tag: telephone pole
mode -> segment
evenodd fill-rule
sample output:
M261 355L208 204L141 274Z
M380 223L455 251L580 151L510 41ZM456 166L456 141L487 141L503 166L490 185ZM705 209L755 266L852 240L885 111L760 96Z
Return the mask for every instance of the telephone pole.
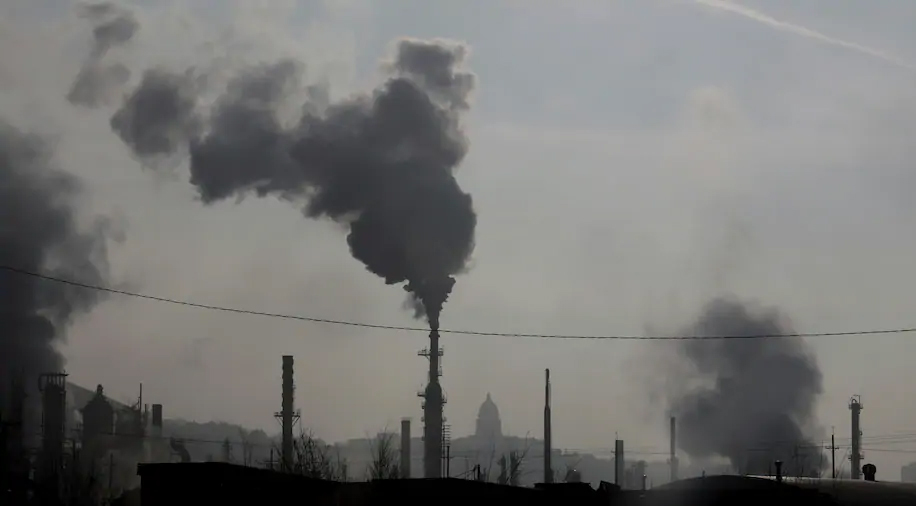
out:
M835 435L832 429L830 446L828 448L831 452L832 477L835 481L836 477L836 465L835 461L836 453L837 448L835 444Z

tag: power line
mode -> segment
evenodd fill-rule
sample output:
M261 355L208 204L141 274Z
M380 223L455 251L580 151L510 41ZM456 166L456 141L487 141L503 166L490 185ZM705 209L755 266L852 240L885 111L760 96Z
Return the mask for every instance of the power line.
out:
M170 304L207 310L298 321L375 329L403 331L408 332L429 332L428 328L378 324L295 315L213 305L145 294L98 285L79 282L4 265L0 265L0 270L16 274L67 285L83 289L103 292ZM862 330L829 332L772 334L725 335L596 335L549 334L480 331L453 329L439 329L440 333L475 336L550 339L596 340L734 340L776 338L836 337L911 333L916 332L916 326L903 328Z

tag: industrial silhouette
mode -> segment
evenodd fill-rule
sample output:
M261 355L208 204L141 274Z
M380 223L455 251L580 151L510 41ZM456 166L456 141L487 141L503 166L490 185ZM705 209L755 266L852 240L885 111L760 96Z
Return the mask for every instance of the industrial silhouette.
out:
M106 397L101 384L93 392L68 382L66 373L42 373L36 386L41 402L39 446L29 449L23 401L30 393L21 380L13 383L16 403L3 407L1 440L3 504L100 504L104 502L151 505L224 500L269 502L283 500L292 494L310 498L312 504L381 504L410 497L409 502L452 500L502 500L522 504L611 504L634 505L695 504L771 504L775 501L801 501L808 504L911 504L916 496L916 485L879 481L877 468L869 463L853 468L852 479L814 479L786 474L782 461L774 459L770 476L707 475L705 470L687 467L692 478L678 479L684 470L677 454L677 419L671 416L668 459L663 468L640 459L627 464L624 439L615 439L613 457L606 468L591 466L582 454L568 454L552 446L550 373L545 370L544 437L542 442L505 435L497 404L489 392L478 410L474 434L465 438L434 438L433 449L446 441L448 463L425 447L430 425L424 423L423 438L413 438L410 419L401 420L400 435L382 434L361 446L371 459L367 481L352 481L351 461L344 458L334 461L325 450L329 447L301 432L297 438L293 429L300 416L295 407L294 357L283 355L280 370L280 434L277 459L254 459L248 435L242 433L241 452L235 452L228 436L220 443L222 463L210 455L195 458L187 447L194 442L168 433L162 404L144 405L142 387L135 403L126 406ZM861 448L861 398L855 395L850 403L854 448ZM468 460L466 451L490 448L494 453L487 458ZM451 460L467 460L465 472L451 473ZM422 475L415 476L411 464L415 458L423 459ZM540 481L530 482L532 470L543 474ZM555 469L557 460L566 468ZM360 447L354 439L348 447ZM347 444L335 448L346 452Z

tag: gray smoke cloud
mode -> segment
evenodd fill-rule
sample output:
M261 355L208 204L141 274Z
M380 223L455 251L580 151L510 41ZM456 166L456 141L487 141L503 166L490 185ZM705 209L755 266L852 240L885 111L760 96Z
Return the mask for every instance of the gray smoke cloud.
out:
M438 328L440 312L455 282L454 276L464 271L474 247L476 219L471 197L460 188L453 173L467 154L468 142L461 125L461 116L468 108L476 77L461 68L468 50L458 43L404 39L397 42L394 58L385 65L386 81L373 91L330 103L328 89L303 84L303 64L288 60L253 66L239 73L222 89L211 110L202 111L200 98L205 82L193 69L179 73L158 69L146 70L139 85L111 118L111 128L146 166L161 167L158 160L188 157L191 181L204 204L247 195L274 196L302 206L308 218L329 218L349 226L348 242L352 255L389 284L404 284L418 317L425 315L432 328ZM284 124L277 114L298 92L307 97L296 122Z
M683 341L679 351L692 367L688 376L675 379L684 385L699 378L705 386L674 393L669 400L671 413L677 417L679 447L693 458L726 457L735 469L752 474L766 474L773 471L773 461L783 460L786 475L815 476L826 467L822 449L812 440L811 433L817 429L815 410L818 397L822 390L822 376L815 357L801 338L777 338ZM755 308L733 298L718 298L707 304L695 322L682 330L682 335L750 336L793 334L787 317L776 309Z
M93 283L102 284L107 278L107 225L102 219L87 230L77 224L76 205L81 194L79 179L57 168L49 144L36 135L24 133L0 118L0 266ZM55 346L65 337L68 326L76 315L89 311L100 299L100 293L40 279L0 269L0 402L0 409L9 407L11 382L19 380L31 395L38 373L60 371L64 361Z
M130 70L122 63L107 63L103 60L110 49L123 45L130 41L139 29L139 24L131 12L111 3L95 3L81 6L80 15L93 23L93 45L89 56L82 66L67 95L68 101L74 104L92 107L107 103L114 93L127 83L130 77Z

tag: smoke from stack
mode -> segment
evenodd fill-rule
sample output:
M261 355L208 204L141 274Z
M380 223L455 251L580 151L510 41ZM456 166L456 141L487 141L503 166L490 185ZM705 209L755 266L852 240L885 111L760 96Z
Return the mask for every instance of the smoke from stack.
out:
M329 218L347 226L350 254L388 284L403 284L418 318L425 315L432 329L439 329L439 314L455 283L454 276L464 271L473 249L476 218L471 197L461 189L452 174L467 154L468 142L460 121L468 108L476 77L461 69L468 48L455 42L404 39L397 41L393 59L385 64L386 80L373 91L332 102L327 88L306 83L302 63L289 60L250 66L232 77L209 108L203 106L202 94L208 92L206 76L193 69L176 72L160 68L145 70L140 82L110 119L111 128L146 167L163 167L163 161L188 160L191 181L204 205L245 196L275 197L301 207L308 218ZM292 125L278 118L286 103L299 95L306 97Z
M92 107L107 103L114 93L127 83L130 77L130 71L125 65L117 62L107 63L105 57L111 49L125 44L131 40L140 27L131 12L110 3L97 3L81 6L79 14L93 23L93 44L90 54L82 66L67 95L68 101L74 104Z
M86 231L77 226L76 208L82 187L78 179L56 167L50 145L38 136L24 133L0 118L0 266L77 280L87 283L102 284L107 277L107 228L102 220ZM99 301L100 293L51 282L5 270L0 270L0 402L0 410L11 402L10 386L15 379L27 387L26 423L35 424L38 396L34 389L40 373L61 371L63 360L57 348L74 316L89 310ZM36 434L37 427L27 427L26 434Z
M703 386L672 393L669 399L671 414L678 418L678 446L692 457L700 459L722 457L728 458L734 468L748 474L768 474L775 459L783 461L785 475L811 475L823 470L826 462L818 445L814 443L812 433L817 430L815 415L816 402L822 390L822 376L815 358L806 343L800 338L777 338L681 341L680 355L688 361L692 370L688 375L674 380L685 385L700 379ZM732 298L720 298L709 303L693 324L682 330L682 335L752 336L792 334L792 330L785 316L777 310L758 310Z

